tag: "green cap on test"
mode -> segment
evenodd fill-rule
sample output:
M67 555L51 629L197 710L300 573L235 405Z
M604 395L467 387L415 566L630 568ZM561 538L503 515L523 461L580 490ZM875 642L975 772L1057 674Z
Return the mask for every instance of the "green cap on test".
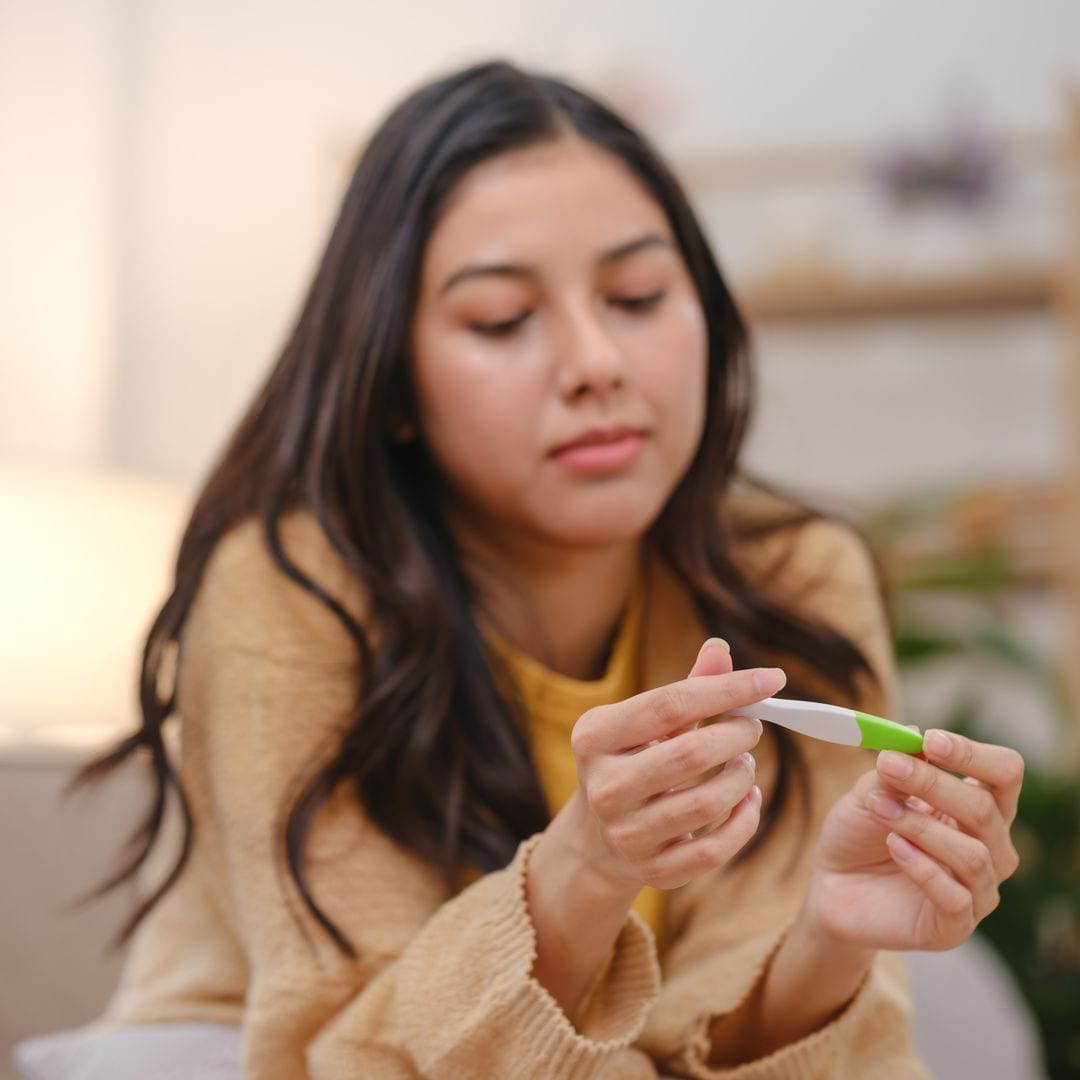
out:
M911 754L917 754L923 751L923 737L920 732L892 721L866 713L855 711L855 718L861 733L860 747L881 750L893 750Z

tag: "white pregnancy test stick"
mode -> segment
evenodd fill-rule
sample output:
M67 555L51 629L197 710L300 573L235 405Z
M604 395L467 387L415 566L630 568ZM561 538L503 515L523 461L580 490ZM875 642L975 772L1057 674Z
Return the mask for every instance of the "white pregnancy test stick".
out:
M839 744L882 750L889 749L912 754L920 753L923 748L923 737L919 731L877 716L842 707L815 702L773 698L769 698L737 711L740 713L770 722L811 737Z

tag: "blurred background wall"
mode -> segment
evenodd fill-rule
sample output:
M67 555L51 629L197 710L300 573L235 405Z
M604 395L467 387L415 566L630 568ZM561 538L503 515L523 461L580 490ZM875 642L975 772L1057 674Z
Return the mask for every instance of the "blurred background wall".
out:
M657 26L656 9L645 3L475 2L457 7L421 0L396 5L188 0L4 0L0 7L0 226L4 235L0 453L117 464L192 479L200 475L282 340L334 213L343 149L358 141L396 98L423 77L468 59L499 52L554 68L602 89L638 94L658 141L675 156L832 142L872 149L891 137L935 131L953 100L966 96L993 132L1056 132L1063 123L1063 84L1080 66L1076 5L998 0L993 4L833 0L823 5L685 0ZM1052 373L1039 327L1032 327L1028 362L1039 368L1006 431L1015 446L1007 467L1044 468L1053 457ZM880 454L891 483L908 481L914 453L921 469L934 456L920 445L899 460L891 446ZM971 385L962 363L937 371L936 399Z
M914 661L904 669L908 720L926 725L951 715L1022 748L1036 766L1052 769L1076 747L1056 693L1073 668L1080 572L1071 579L1069 506L1080 502L1075 334L1067 270L1080 245L1070 207L1070 95L1080 84L1080 10L1074 2L828 0L808 6L769 0L685 0L662 9L641 0L470 0L470 4L212 0L0 0L0 520L6 556L0 570L0 739L10 761L51 765L133 723L137 640L166 586L168 564L193 491L280 348L320 251L357 148L392 103L419 81L464 62L500 54L569 76L609 97L651 133L686 178L724 267L753 320L763 393L749 458L765 474L864 521L880 539L900 588L902 655ZM923 189L897 182L921 159ZM971 704L973 683L993 687Z

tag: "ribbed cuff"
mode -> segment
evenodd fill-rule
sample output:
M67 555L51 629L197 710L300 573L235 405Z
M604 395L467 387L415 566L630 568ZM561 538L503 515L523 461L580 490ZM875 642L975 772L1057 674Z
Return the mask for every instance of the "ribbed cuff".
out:
M710 1033L715 1022L728 1013L699 1015L689 1035L685 1060L680 1063L686 1075L694 1080L812 1080L830 1076L852 1075L852 1047L863 1045L870 1055L862 1066L872 1068L874 1077L912 1077L925 1075L917 1061L907 1053L906 1036L895 1040L883 1039L882 1043L894 1043L878 1056L871 1047L875 1040L862 1030L868 1023L873 1027L886 1024L902 1027L908 1010L893 981L883 967L883 957L878 957L853 998L831 1021L805 1037L751 1062L728 1066L715 1066L708 1063L712 1047ZM771 949L763 953L756 975L738 1004L742 1004L755 988L784 936L780 934Z
M631 912L615 943L612 958L592 996L588 1030L605 1035L599 1039L578 1032L554 998L532 975L537 954L536 935L528 910L526 892L528 860L539 839L538 835L523 843L509 866L474 886L491 890L487 896L487 935L495 967L491 970L489 984L501 988L485 1020L489 1062L493 1048L491 1035L498 1032L498 1041L505 1037L499 1064L521 1080L557 1076L577 1080L595 1076L615 1053L630 1046L641 1033L651 1007L659 994L660 974L652 932L636 914ZM459 1047L472 1041L466 1033ZM460 1068L463 1063L455 1059L454 1066Z

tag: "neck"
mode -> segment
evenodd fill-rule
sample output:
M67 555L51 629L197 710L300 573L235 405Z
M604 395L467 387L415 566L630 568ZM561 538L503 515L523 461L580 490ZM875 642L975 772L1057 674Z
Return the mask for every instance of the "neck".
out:
M478 591L480 608L487 619L509 643L555 671L574 678L593 679L603 675L621 617L631 593L639 563L642 544L637 540L601 547L536 551L501 544L481 543L472 538L464 547L468 573Z

